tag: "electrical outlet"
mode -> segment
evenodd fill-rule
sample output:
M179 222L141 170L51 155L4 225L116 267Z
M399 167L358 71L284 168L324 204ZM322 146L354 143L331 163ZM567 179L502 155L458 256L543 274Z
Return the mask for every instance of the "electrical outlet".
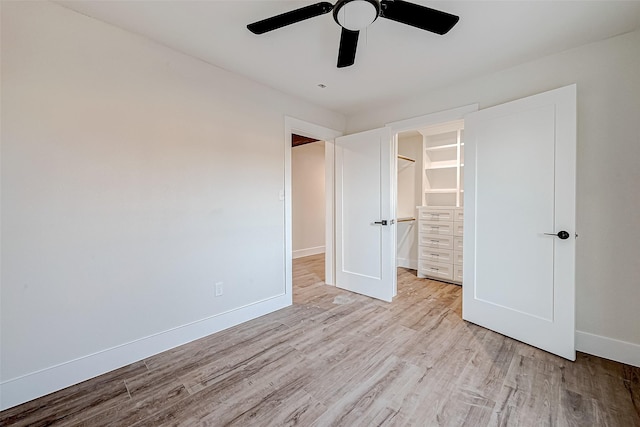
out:
M217 282L215 285L215 296L218 297L223 295L223 282Z

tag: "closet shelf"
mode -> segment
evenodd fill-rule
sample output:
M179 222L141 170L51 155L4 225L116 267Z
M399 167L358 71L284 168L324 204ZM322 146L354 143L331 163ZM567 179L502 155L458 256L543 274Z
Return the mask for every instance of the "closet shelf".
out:
M445 194L456 193L458 190L455 188L439 188L435 189L431 188L432 189L427 189L426 188L425 193L430 194Z
M447 161L442 161L432 162L427 165L425 169L428 170L443 169L456 168L458 165L457 160L445 160Z
M428 147L425 148L425 151L430 152L443 150L456 148L457 146L457 144L452 144L440 145Z

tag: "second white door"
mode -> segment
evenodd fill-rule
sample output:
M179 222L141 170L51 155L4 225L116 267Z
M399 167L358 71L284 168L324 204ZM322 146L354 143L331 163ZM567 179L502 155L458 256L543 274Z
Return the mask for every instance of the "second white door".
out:
M575 361L574 335L575 331L574 309L575 267L575 211L576 89L573 85L479 111L468 116L465 121L465 193L463 319Z
M393 206L394 161L395 155L389 130L384 128L337 138L335 142L336 252L336 286L351 291L386 301L391 301L394 295L396 275L395 266L395 216Z

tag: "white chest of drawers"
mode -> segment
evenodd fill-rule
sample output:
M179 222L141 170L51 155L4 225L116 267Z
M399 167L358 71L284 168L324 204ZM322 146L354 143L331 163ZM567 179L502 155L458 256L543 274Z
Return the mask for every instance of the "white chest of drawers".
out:
M462 283L462 253L463 231L463 209L450 207L431 207L424 206L418 208L418 277L428 278L460 284Z

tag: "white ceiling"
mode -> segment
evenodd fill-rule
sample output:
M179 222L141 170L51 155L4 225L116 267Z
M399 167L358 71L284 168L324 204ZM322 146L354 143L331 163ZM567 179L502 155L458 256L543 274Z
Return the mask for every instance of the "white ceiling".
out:
M438 1L418 0L414 2L461 16L460 21L446 36L440 36L385 19L379 19L361 33L355 66L337 70L336 62L340 30L330 13L259 36L250 33L245 27L249 23L312 3L303 1L57 1L61 5L146 37L217 66L343 114L350 114L394 100L506 68L573 47L614 36L640 28L640 1ZM328 87L322 89L317 86L321 83Z

